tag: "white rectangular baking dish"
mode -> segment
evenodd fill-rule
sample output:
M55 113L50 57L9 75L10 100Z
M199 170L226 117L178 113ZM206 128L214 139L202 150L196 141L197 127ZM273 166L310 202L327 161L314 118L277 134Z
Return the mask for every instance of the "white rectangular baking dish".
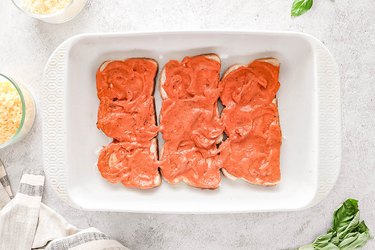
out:
M332 188L336 180L340 169L341 148L340 91L338 69L333 57L321 42L311 36L302 33L280 32L202 32L172 32L89 34L78 35L67 40L54 51L46 66L42 97L44 165L49 182L60 197L71 205L82 209L91 210L169 213L219 213L296 210L312 206L325 197ZM215 52L222 58L222 71L234 63L247 63L254 59L264 57L277 57L281 63L280 78L281 86L278 97L283 140L281 151L281 170L282 178L280 184L274 187L254 186L239 180L233 181L223 178L221 187L216 190L202 190L190 187L182 183L176 186L171 186L165 182L158 188L146 191L127 189L120 184L114 185L109 183L102 178L96 167L98 149L109 143L110 139L103 135L96 127L98 100L96 95L95 74L98 67L105 60L123 59L131 57L150 57L158 60L160 69L170 59L182 59L184 56ZM161 102L157 87L155 93L157 111L160 110Z

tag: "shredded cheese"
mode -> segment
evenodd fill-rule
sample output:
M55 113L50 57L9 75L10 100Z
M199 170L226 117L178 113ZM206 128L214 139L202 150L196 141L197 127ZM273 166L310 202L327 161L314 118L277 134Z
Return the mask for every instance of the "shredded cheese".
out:
M72 0L23 0L22 5L22 6L25 10L34 14L51 14L60 10L64 9Z
M0 82L0 144L1 144L11 139L13 135L15 135L20 125L22 117L22 103L19 95L17 89L8 81Z

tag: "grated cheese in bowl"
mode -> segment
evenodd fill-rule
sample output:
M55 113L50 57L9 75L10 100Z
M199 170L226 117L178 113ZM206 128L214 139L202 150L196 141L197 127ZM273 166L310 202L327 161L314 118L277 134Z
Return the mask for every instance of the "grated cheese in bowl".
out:
M22 117L22 102L19 94L17 90L11 82L7 81L1 81L0 84L0 144L9 141L17 132L20 126L21 121Z
M34 14L44 15L47 14L51 14L63 9L70 4L72 0L23 0L22 3L22 7L27 11Z

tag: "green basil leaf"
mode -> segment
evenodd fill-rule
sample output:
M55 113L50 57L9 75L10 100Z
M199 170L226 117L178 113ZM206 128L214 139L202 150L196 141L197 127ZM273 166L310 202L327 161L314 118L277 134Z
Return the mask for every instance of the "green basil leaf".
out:
M327 246L329 242L330 242L333 235L332 233L327 233L329 234L323 235L318 236L314 242L312 244L315 249L320 249L325 246Z
M368 240L371 239L371 235L367 232L360 233L356 232L358 233L351 233L351 237L349 237L343 240L338 246L341 250L351 250L360 248L365 245Z
M360 223L359 218L359 212L357 212L353 219L347 225L343 225L339 228L337 230L338 238L341 239L345 238L347 234L353 231L358 231L358 227Z
M358 226L358 231L361 233L365 232L369 232L369 230L364 221L362 221Z
M291 16L299 16L303 14L308 11L312 6L313 4L313 0L294 0L291 11Z
M334 213L334 218L332 228L328 230L327 234L319 236L311 245L307 245L307 247L311 247L312 246L314 250L352 250L360 248L365 245L368 240L372 238L369 229L366 225L364 221L360 222L360 218L358 206L358 201L353 199L347 199ZM311 248L300 248L303 249L311 249Z
M341 250L340 248L333 244L331 243L327 243L329 244L321 248L315 248L315 250Z
M342 233L354 218L358 212L358 201L353 199L347 199L334 213L334 215L333 230L338 232L338 234Z
M345 247L351 244L356 241L360 233L356 232L351 233L347 234L347 236L337 245L341 248Z
M298 250L315 250L312 244L308 244L310 245L305 245L298 248Z

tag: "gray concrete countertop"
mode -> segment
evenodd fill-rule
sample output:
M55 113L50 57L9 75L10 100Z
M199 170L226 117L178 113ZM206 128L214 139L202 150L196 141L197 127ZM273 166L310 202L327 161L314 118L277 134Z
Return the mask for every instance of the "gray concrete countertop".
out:
M289 13L292 0L285 1L271 0L258 1L252 0L108 0L92 0L77 18L65 24L57 25L46 24L28 17L15 8L9 0L0 0L0 71L28 85L38 102L40 97L42 72L45 64L52 51L63 41L73 35L84 32L93 32L214 29L237 30L286 30L306 32L320 39L330 50L338 62L341 76L342 104L342 170L336 186L327 198L313 208L296 212L213 215L165 215L79 211L64 204L47 185L44 202L58 211L71 223L82 228L94 226L133 249L291 249L310 242L319 234L324 233L331 223L333 210L345 199L351 197L360 200L361 215L375 234L375 57L375 0L315 1L313 10L298 18L291 18ZM30 167L42 168L42 119L38 116L30 134L22 141L0 152L0 157L7 167L13 190L17 190L22 169ZM365 249L375 249L375 239L366 245Z

